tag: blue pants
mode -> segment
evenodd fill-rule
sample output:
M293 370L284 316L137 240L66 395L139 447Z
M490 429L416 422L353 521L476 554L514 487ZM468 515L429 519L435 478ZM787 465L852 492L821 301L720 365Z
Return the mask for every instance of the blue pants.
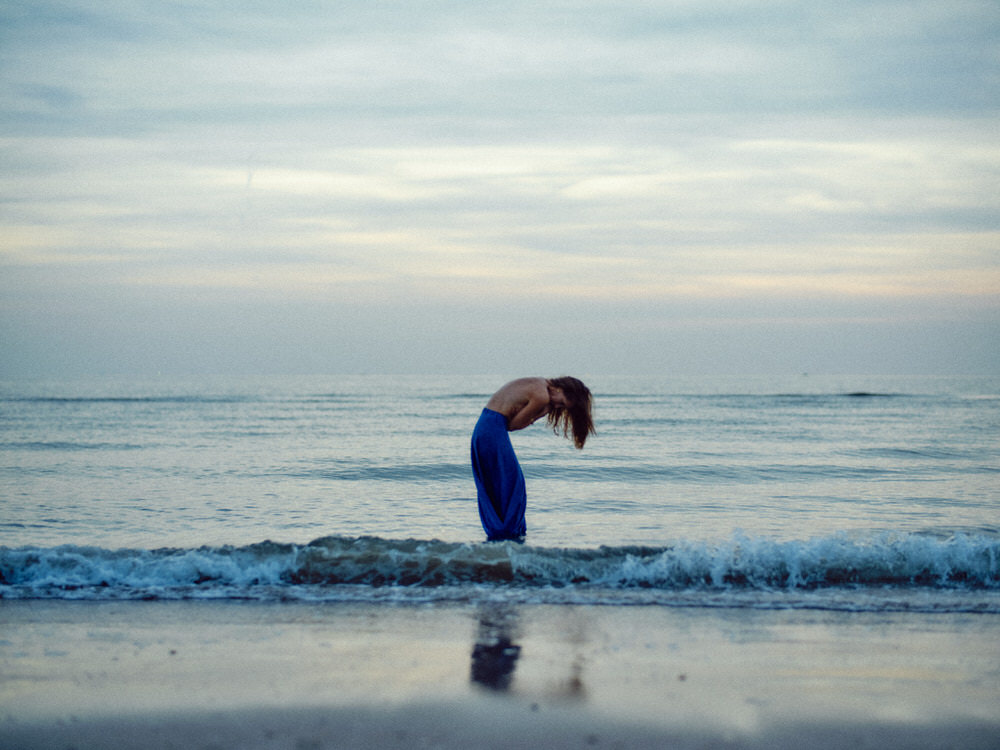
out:
M471 442L471 457L473 473L477 489L478 505L481 522L489 540L519 539L526 534L525 516L526 496L524 477L510 440L504 415L489 409L484 409L475 427Z

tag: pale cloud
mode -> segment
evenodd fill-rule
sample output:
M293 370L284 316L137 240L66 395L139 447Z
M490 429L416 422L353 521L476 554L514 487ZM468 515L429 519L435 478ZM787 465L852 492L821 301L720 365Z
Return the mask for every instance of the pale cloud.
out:
M356 171L334 171L270 168L256 170L246 175L230 171L204 175L208 180L224 187L247 187L265 195L272 193L309 196L315 198L349 198L355 200L370 200L393 202L423 200L440 197L450 191L446 188L401 180L389 173L363 174Z

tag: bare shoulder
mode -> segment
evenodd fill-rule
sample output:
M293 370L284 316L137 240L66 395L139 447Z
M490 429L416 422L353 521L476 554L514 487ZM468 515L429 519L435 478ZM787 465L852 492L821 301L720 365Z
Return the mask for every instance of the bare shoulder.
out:
M526 377L513 380L502 386L491 398L487 404L487 408L501 413L509 417L518 411L531 401L548 402L547 379L540 377Z

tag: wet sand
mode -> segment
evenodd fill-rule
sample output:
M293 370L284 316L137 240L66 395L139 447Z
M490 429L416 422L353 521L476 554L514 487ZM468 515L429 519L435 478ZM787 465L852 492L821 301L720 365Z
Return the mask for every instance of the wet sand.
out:
M995 748L1000 745L1000 635L995 616L855 613L642 607L578 607L481 603L436 605L167 602L6 602L0 602L0 748L136 748L615 747L838 748L842 747Z

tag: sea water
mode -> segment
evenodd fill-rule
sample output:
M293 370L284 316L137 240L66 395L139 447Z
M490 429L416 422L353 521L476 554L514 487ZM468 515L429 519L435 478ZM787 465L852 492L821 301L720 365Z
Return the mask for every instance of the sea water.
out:
M247 599L265 601L500 601L705 607L1000 613L1000 378L798 377L778 378L583 377L594 393L597 433L582 452L540 424L511 435L529 488L526 542L487 543L479 522L469 459L469 437L481 408L505 377L348 376L7 383L0 384L0 597L11 599Z

